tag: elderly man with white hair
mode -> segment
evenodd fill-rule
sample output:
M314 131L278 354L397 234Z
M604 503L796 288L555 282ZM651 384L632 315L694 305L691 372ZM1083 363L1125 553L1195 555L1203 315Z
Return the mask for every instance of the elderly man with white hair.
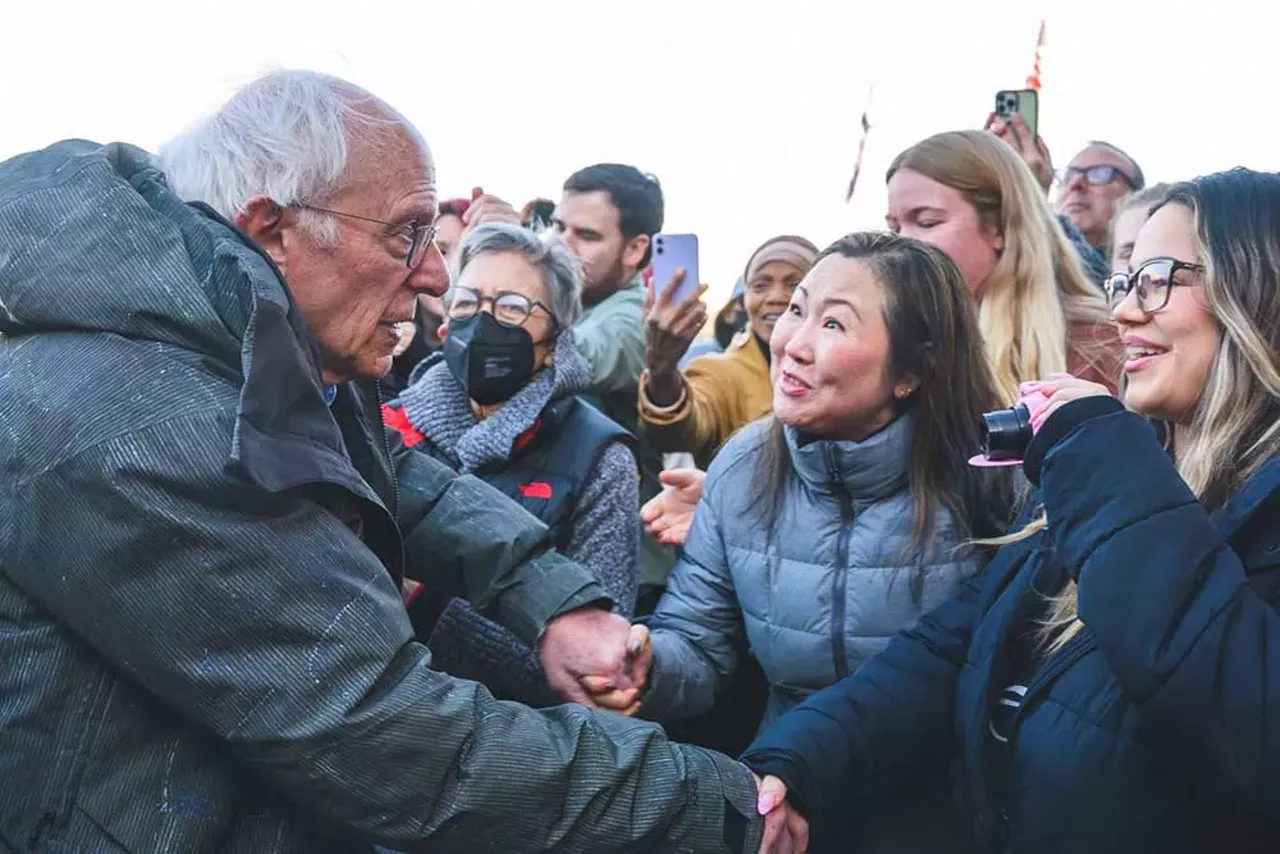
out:
M305 72L277 72L248 85L217 113L150 157L132 146L66 141L0 164L0 712L0 848L15 850L226 852L366 851L378 845L404 851L752 850L761 830L751 773L727 758L667 741L658 728L572 704L537 713L432 669L429 650L415 641L400 593L404 577L448 582L538 650L554 687L581 698L580 678L611 674L625 687L626 624L588 573L548 549L545 528L491 488L398 446L382 428L376 388L418 295L443 293L448 278L432 236L437 196L429 150L413 127L383 102L343 81Z

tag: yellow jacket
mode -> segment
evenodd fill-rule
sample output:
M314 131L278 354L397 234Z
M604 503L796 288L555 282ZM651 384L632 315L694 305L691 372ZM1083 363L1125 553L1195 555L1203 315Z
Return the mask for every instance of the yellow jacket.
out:
M748 330L737 335L723 354L711 354L695 358L681 374L682 396L675 405L665 410L655 406L646 396L648 373L642 374L639 386L639 426L644 439L654 448L663 452L688 452L693 454L699 466L705 469L722 444L743 426L769 413L772 406L772 390L768 363L754 335Z

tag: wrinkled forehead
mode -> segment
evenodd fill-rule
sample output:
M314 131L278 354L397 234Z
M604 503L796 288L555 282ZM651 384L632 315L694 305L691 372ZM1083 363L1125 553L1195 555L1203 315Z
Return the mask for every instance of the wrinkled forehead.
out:
M1072 159L1069 166L1080 168L1088 168L1093 166L1104 165L1112 166L1120 169L1127 175L1132 175L1133 167L1125 158L1114 151L1104 146L1091 145L1085 148Z
M348 167L344 176L344 195L360 196L374 209L397 218L410 214L426 222L434 220L439 205L434 164L429 147L410 126L396 125L366 138L354 138L350 146Z

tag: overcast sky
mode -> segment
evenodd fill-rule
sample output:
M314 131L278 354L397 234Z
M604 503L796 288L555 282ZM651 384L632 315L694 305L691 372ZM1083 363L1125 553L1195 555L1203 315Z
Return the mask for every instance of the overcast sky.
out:
M1106 138L1133 153L1152 180L1174 179L1238 165L1278 170L1276 14L1267 3L1097 2L759 2L564 0L540 3L491 0L357 3L350 0L91 3L0 0L0 159L69 136L129 141L152 149L262 70L304 66L344 76L385 98L418 124L434 150L443 195L464 195L476 184L520 204L537 195L557 198L564 178L578 167L604 160L630 162L658 175L667 193L667 230L699 233L703 273L719 303L755 245L780 231L805 234L820 245L847 231L883 225L885 166L899 150L931 132L981 125L999 88L1020 88L1031 67L1039 18L1048 18L1040 126L1059 166L1087 139ZM858 123L872 78L876 85L866 163L854 203L842 203L859 136Z

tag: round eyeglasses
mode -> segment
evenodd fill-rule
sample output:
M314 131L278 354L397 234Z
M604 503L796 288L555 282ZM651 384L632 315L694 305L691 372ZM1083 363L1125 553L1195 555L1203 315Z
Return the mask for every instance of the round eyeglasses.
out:
M1163 309L1168 303L1173 286L1190 286L1191 282L1175 280L1174 275L1180 271L1203 273L1205 268L1201 265L1184 262L1170 258L1159 258L1148 261L1131 273L1117 272L1106 278L1105 289L1112 309L1119 305L1131 291L1135 292L1139 310L1148 316Z
M549 309L542 303L517 292L501 291L491 297L482 296L475 290L465 287L455 287L452 292L448 312L449 319L464 320L473 316L482 309L484 303L489 302L494 319L502 325L513 327L523 326L528 320L534 308L540 308L549 316L553 317Z

